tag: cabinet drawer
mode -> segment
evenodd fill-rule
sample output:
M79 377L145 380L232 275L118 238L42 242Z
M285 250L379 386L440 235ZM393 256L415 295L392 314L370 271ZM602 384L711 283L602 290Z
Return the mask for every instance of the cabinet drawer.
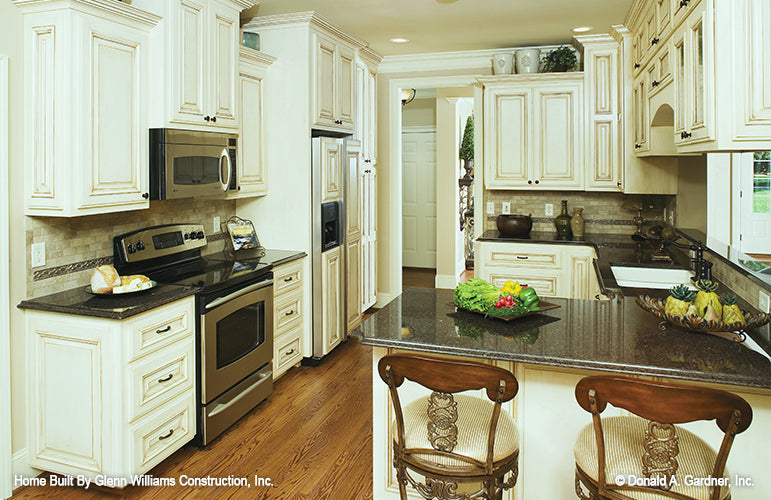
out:
M302 328L297 328L276 338L274 344L273 368L274 374L274 380L302 359L302 339L301 341Z
M523 270L499 269L487 268L487 277L482 278L501 289L508 280L518 281L521 284L526 284L535 289L539 297L552 297L561 296L560 282L562 281L560 273L529 273Z
M274 301L274 336L277 337L302 323L303 309L304 305L302 292L300 291Z
M130 340L129 351L129 362L141 357L151 353L178 340L184 336L193 333L195 328L194 298L190 297L180 301L164 306L143 314L127 323L129 330L128 335Z
M130 413L131 421L166 402L185 390L192 390L194 385L195 367L194 337L190 335L183 340L165 348L135 363L130 363L130 377L129 381L131 402L130 407Z
M140 474L147 471L159 463L192 439L195 433L195 396L192 390L171 402L163 408L150 414L131 429L133 460L133 470Z
M485 266L501 266L522 268L561 269L561 251L557 245L508 244L482 244L482 258Z
M274 299L281 294L287 293L302 288L303 274L303 267L304 259L298 259L296 261L282 265L274 269Z

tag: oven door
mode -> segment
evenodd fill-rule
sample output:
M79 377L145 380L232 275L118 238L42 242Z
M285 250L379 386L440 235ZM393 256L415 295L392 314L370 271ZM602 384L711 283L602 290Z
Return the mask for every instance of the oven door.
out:
M266 279L215 299L203 305L201 324L201 358L202 362L201 385L201 403L206 405L225 392L265 365L272 362L273 350L273 283L272 274Z
M166 144L166 199L223 195L230 187L232 168L231 156L227 144L219 146L209 145Z

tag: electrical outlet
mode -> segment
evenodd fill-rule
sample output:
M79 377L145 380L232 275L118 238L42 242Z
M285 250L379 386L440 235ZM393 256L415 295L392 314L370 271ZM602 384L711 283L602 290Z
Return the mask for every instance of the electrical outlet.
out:
M554 212L554 205L550 203L546 203L545 206L545 216L553 216Z
M214 216L213 219L213 234L216 234L220 232L220 217L218 216Z
M493 202L487 202L487 205L486 210L487 214L494 214L495 212L495 203Z
M39 242L31 245L31 268L40 267L45 265L46 259L45 242Z
M770 300L768 295L762 291L759 291L759 308L762 312L771 313L771 307Z
M502 214L510 214L511 212L511 206L510 202L503 202L502 205Z

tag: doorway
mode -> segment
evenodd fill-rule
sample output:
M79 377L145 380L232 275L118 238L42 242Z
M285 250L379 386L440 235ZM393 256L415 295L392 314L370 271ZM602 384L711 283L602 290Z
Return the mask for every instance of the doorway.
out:
M740 233L741 251L746 254L760 254L760 258L766 257L771 258L771 218L771 151L750 153L742 153L740 165L741 173L741 202Z
M420 268L435 269L437 253L436 242L437 227L436 168L436 132L406 132L402 133L402 223L403 241L402 256L404 268Z

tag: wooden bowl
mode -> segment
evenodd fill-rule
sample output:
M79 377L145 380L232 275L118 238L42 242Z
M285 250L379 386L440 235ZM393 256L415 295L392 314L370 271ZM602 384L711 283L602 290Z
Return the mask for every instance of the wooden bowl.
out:
M511 215L499 215L497 218L497 227L502 236L510 237L527 236L532 228L532 219L530 215Z

